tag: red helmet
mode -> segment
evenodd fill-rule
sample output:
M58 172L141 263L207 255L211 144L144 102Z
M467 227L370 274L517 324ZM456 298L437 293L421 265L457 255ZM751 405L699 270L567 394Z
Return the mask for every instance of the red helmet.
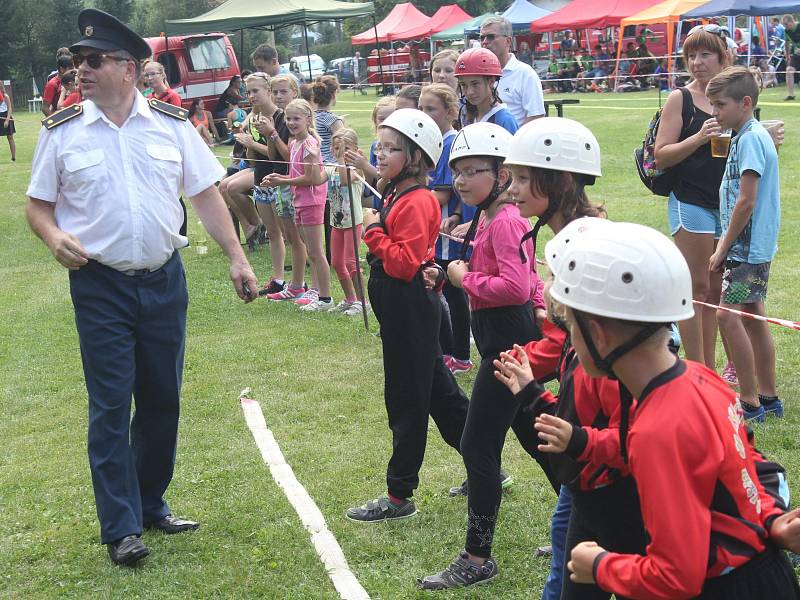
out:
M472 48L463 52L458 58L456 62L455 77L468 76L477 76L502 77L502 68L500 62L493 52L485 48Z

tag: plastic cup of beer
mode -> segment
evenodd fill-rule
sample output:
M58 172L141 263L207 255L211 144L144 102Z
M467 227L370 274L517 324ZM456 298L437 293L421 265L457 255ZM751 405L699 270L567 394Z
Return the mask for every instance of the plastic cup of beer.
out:
M711 147L711 156L717 158L724 158L728 156L732 133L732 129L726 129L719 136L711 137L710 141Z
M777 131L785 127L785 123L780 120L765 120L761 122L762 126L770 133L774 140L776 145L776 149L778 152L783 141L783 135L776 136Z

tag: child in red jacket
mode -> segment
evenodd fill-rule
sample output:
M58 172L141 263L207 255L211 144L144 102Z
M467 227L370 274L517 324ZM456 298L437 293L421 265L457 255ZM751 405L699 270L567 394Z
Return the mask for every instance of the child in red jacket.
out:
M407 518L416 514L416 507L411 498L419 482L418 474L424 456L429 416L433 418L447 444L458 450L466 418L468 401L443 361L438 338L441 315L441 304L435 291L425 289L421 270L432 261L441 219L440 207L434 195L425 186L427 173L436 163L442 150L442 137L438 126L429 116L415 109L400 109L391 114L378 128L377 165L381 179L388 180L382 211L364 211L365 240L370 252L368 258L371 268L368 290L373 311L380 324L385 380L385 401L393 442L393 451L387 469L387 494L347 511L346 518L363 523Z
M638 398L632 426L626 436L627 406L623 405L620 429L621 446L637 484L644 524L650 540L644 555L609 552L591 540L574 547L568 566L574 583L596 583L602 589L627 598L685 598L798 600L800 593L796 577L780 547L796 550L800 547L800 511L786 512L759 482L755 455L749 445L742 411L734 393L714 372L699 364L677 359L667 348L665 324L693 316L691 278L686 262L669 238L649 228L631 224L618 224L570 244L560 262L550 292L552 299L566 307L565 316L579 361L590 376L618 378L624 396Z

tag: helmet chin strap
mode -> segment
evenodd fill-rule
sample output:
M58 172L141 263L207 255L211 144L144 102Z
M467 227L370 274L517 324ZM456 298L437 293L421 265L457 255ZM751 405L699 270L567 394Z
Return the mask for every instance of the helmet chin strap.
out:
M611 380L618 380L613 368L614 362L635 348L665 326L661 323L652 323L644 326L630 339L613 350L605 357L601 357L599 352L590 334L587 319L577 311L573 311L574 318L581 332L582 337L595 365ZM632 394L620 380L619 384L621 408L619 433L621 454L626 465L628 461L628 456L626 444L630 415L630 410L633 400Z
M483 211L487 210L510 186L510 181L508 181L502 186L499 181L499 168L498 161L494 160L494 166L495 180L491 191L485 200L478 205L476 212L473 217L469 228L462 243L460 256L461 260L465 260L471 243L474 238L479 222L479 218Z
M521 262L523 263L527 263L527 258L524 251L524 245L527 240L532 239L533 241L533 256L535 261L536 248L536 244L538 233L542 226L546 224L556 211L556 207L555 202L550 198L548 202L548 207L544 213L540 215L531 231L528 232L521 238L518 250Z

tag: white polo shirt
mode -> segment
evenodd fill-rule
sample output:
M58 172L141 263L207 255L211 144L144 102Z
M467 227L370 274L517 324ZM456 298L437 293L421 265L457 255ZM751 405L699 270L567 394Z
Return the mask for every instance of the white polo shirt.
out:
M537 74L531 66L521 62L511 53L509 59L502 70L502 75L499 81L498 90L500 97L514 117L518 125L522 126L527 118L545 114L544 103L541 83Z
M184 216L178 199L182 190L186 197L195 196L223 178L225 170L189 122L170 117L151 109L141 94L137 93L130 116L121 127L116 127L90 99L83 102L83 114L48 130L42 128L34 155L31 179L27 195L32 198L55 203L55 218L59 228L77 237L92 259L120 271L158 268L168 260L176 249L187 245L188 240L179 233Z

